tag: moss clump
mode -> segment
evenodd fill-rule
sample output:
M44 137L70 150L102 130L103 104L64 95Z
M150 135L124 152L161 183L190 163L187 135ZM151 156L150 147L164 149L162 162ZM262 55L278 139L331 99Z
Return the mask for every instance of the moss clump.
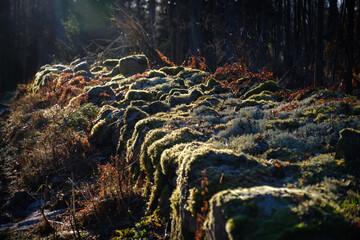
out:
M243 95L243 98L246 99L256 94L260 94L260 93L265 91L269 91L273 93L277 91L279 91L280 88L276 82L272 81L268 81L264 83L263 83L256 87L250 90Z
M153 96L152 93L149 92L144 90L129 90L126 94L124 100L125 101L131 101L138 100L151 101L153 100Z
M44 87L47 83L51 82L56 77L58 72L59 72L58 69L54 68L47 68L44 70L36 73L34 83L33 83L31 88L33 92L37 92L40 88Z
M164 71L156 70L152 70L150 71L146 74L147 79L148 78L159 77L165 77L167 76L166 73L162 72Z
M269 101L263 100L261 100L257 101L259 100L249 99L245 99L247 100L243 100L238 106L238 108L248 107L255 106L262 106L268 104L272 104L274 99L273 99Z
M196 69L189 68L185 68L176 75L181 78L186 78L190 77L195 74L200 73L204 73L203 71Z
M132 137L127 143L127 162L132 162L132 159L136 159L140 156L140 152L142 144L144 141L147 132L150 130L162 127L166 120L159 118L154 117L150 117L141 120L136 123Z
M161 128L158 129L150 130L146 135L144 142L141 147L140 164L141 170L145 172L146 176L146 181L150 183L153 178L154 167L150 158L148 154L148 149L150 145L151 145L156 141L162 138L170 132L170 130ZM149 192L147 191L150 189L144 189L146 190L145 195L147 196Z
M196 88L189 93L187 94L182 94L170 96L169 101L170 106L172 107L183 104L189 104L194 101L196 100L204 94Z
M99 141L100 142L102 141L99 139L103 139L105 137L104 132L104 130L107 125L105 119L102 119L94 125L91 131L90 135L90 139Z
M214 195L210 201L210 212L204 225L207 239L320 239L343 239L344 229L349 229L344 218L340 216L335 207L316 194L296 189L280 188L265 186L244 189L228 190L222 191Z
M165 136L163 138L156 141L151 145L149 146L148 151L148 156L150 157L153 167L155 184L151 190L152 191L149 203L149 209L150 211L157 207L157 203L160 195L162 195L162 189L167 180L161 170L161 156L164 151L169 148L177 144L191 142L203 136L203 134L194 130L190 128L182 128L177 130L176 130ZM166 194L168 199L160 199L160 203L162 202L161 200L168 200L171 194ZM152 171L149 168L148 171Z
M196 220L196 213L200 212L204 199L209 200L211 196L220 190L241 186L246 187L253 186L264 181L271 174L257 162L249 159L243 154L234 154L232 150L218 149L214 149L210 144L202 144L190 143L182 152L176 161L179 165L177 172L176 188L173 192L171 198L171 203L172 211L171 215L172 221L172 238L176 239L185 238L183 239L193 238L195 231L192 226L192 222ZM206 186L207 190L206 194L202 196L202 192ZM201 181L206 178L207 185L203 185ZM168 164L171 170L174 164Z
M300 123L297 119L287 119L281 120L283 119L278 119L276 120L269 120L266 124L265 128L268 129L273 129L288 130L293 130L300 127L301 124Z
M176 75L183 70L184 70L184 67L179 66L176 66L172 67L164 67L159 69L159 71L161 71L170 76L174 76Z
M261 100L266 101L275 101L275 100L272 96L270 91L264 91L258 94L251 95L248 99L248 100L252 100L261 101Z

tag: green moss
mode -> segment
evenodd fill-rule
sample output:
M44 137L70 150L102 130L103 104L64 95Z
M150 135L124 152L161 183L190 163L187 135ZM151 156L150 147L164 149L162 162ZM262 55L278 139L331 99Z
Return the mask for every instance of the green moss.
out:
M154 167L150 158L148 154L148 149L151 144L160 139L170 132L170 130L164 129L156 129L149 131L149 132L146 136L144 142L141 147L141 152L140 161L141 169L146 172L147 177L147 179L150 183L150 179L154 179L153 178Z
M275 103L272 101L275 99L273 99L269 101L265 100L261 100L257 101L259 100L249 99L245 99L247 100L243 100L239 106L239 107L244 108L242 107L258 106L262 106L267 104L271 104Z
M272 96L270 91L264 91L258 94L251 95L248 99L248 100L252 100L261 101L261 100L266 101L273 101L275 100Z
M163 138L155 142L149 147L148 152L154 166L156 166L160 163L160 159L162 152L166 149L171 147L176 144L194 141L198 138L203 136L203 134L194 130L190 128L185 127L174 131L170 134Z
M104 137L101 133L103 132L106 127L107 126L106 121L107 120L103 119L101 120L94 125L91 131L90 135L90 139L94 140L98 140Z
M141 120L136 123L132 137L127 143L127 162L132 162L132 160L138 158L140 153L141 147L147 132L150 130L162 127L166 120L159 118L154 117L150 117Z
M32 85L31 89L33 92L37 92L39 89L43 87L48 83L52 81L57 77L58 69L48 68L44 70L36 73L34 82Z
M288 130L290 131L300 127L301 124L300 123L297 119L287 119L281 120L283 119L278 119L276 120L270 120L266 123L265 128L268 129L273 129Z
M171 215L173 228L172 237L177 238L181 236L185 238L190 236L194 233L191 225L191 221L195 221L196 217L196 213L200 212L204 200L208 200L211 196L220 190L240 186L252 186L261 182L264 177L269 175L264 168L255 161L249 159L243 154L239 155L234 153L230 150L221 150L213 149L211 145L207 144L202 144L190 143L182 152L178 157L176 161L179 166L177 172L177 181L176 188L173 192L171 198L171 203L172 211ZM207 177L207 184L206 186L208 190L204 197L201 193L204 187L200 181ZM183 224L182 228L178 228L179 224Z
M263 83L256 87L250 90L243 95L243 98L246 99L256 94L259 94L264 91L269 91L273 93L279 90L280 88L276 82L272 81L268 81L264 83Z
M174 76L176 75L183 70L184 70L184 67L179 66L176 66L172 67L164 67L158 70L161 71L170 76Z
M218 239L293 239L325 239L329 238L334 239L341 239L344 234L339 232L346 230L346 220L338 214L335 206L330 204L324 199L317 194L295 189L276 188L267 186L260 186L247 189L225 190L214 195L210 201L210 212L205 223L205 229L207 236L212 236ZM322 220L326 217L326 221ZM223 218L220 214L223 213Z
M176 75L181 78L186 78L198 73L203 73L203 71L196 69L189 68L185 68Z
M196 140L198 138L203 136L203 134L189 128L182 128L177 130L176 130L165 136L163 138L156 141L151 145L149 146L148 150L148 154L151 160L154 167L154 178L155 184L151 191L152 191L149 203L149 211L151 211L157 207L158 200L161 203L168 200L171 194L166 195L168 199L159 199L163 188L166 184L167 180L161 169L161 157L164 151L169 148L177 144L189 142ZM170 181L173 179L169 179Z
M147 79L148 78L159 77L164 77L168 76L162 71L158 70L152 70L150 71L146 74Z
M144 90L130 90L126 93L124 101L131 101L138 100L151 101L153 100L153 96L152 93L149 92Z

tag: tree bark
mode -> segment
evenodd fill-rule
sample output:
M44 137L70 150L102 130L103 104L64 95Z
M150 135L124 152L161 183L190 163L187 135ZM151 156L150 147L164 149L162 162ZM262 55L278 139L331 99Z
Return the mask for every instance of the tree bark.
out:
M348 13L347 37L347 69L345 79L345 85L346 89L345 90L347 94L352 94L352 79L354 60L353 56L354 48L354 0L346 0L346 6Z
M317 87L322 86L324 82L323 81L323 32L324 12L324 0L320 0L318 1L317 12L316 35L316 51L315 62L314 79L314 83L315 87Z
M155 27L156 7L156 1L154 0L150 0L148 1L149 13L150 27L151 35L151 39L153 46L155 46L156 48L155 33Z

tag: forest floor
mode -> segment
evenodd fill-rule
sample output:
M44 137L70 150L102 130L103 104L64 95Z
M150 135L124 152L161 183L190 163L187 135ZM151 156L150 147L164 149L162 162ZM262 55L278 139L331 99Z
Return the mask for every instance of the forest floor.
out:
M360 102L357 97L338 93L325 89L302 89L294 91L279 86L270 73L256 74L245 72L241 65L235 64L219 69L213 74L201 70L178 66L149 70L143 56L131 56L125 59L112 59L97 61L90 59L79 59L70 64L45 65L36 75L32 83L19 86L14 96L1 101L0 129L0 239L203 239L358 239L360 232Z

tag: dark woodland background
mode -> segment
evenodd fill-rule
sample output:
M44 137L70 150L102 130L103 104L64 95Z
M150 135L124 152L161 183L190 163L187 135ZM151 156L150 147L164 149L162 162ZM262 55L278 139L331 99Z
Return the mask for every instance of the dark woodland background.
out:
M47 63L67 62L77 57L93 55L99 57L121 57L141 50L136 48L135 39L129 39L126 31L113 26L111 18L116 12L116 4L121 7L147 31L151 44L176 64L182 64L192 57L205 57L209 72L226 63L242 62L252 71L272 70L275 78L286 83L288 87L326 86L349 93L358 87L360 76L360 0L231 0L227 1L205 0L134 0L130 1L106 0L0 0L0 92L14 89L18 83L29 82L40 66Z

